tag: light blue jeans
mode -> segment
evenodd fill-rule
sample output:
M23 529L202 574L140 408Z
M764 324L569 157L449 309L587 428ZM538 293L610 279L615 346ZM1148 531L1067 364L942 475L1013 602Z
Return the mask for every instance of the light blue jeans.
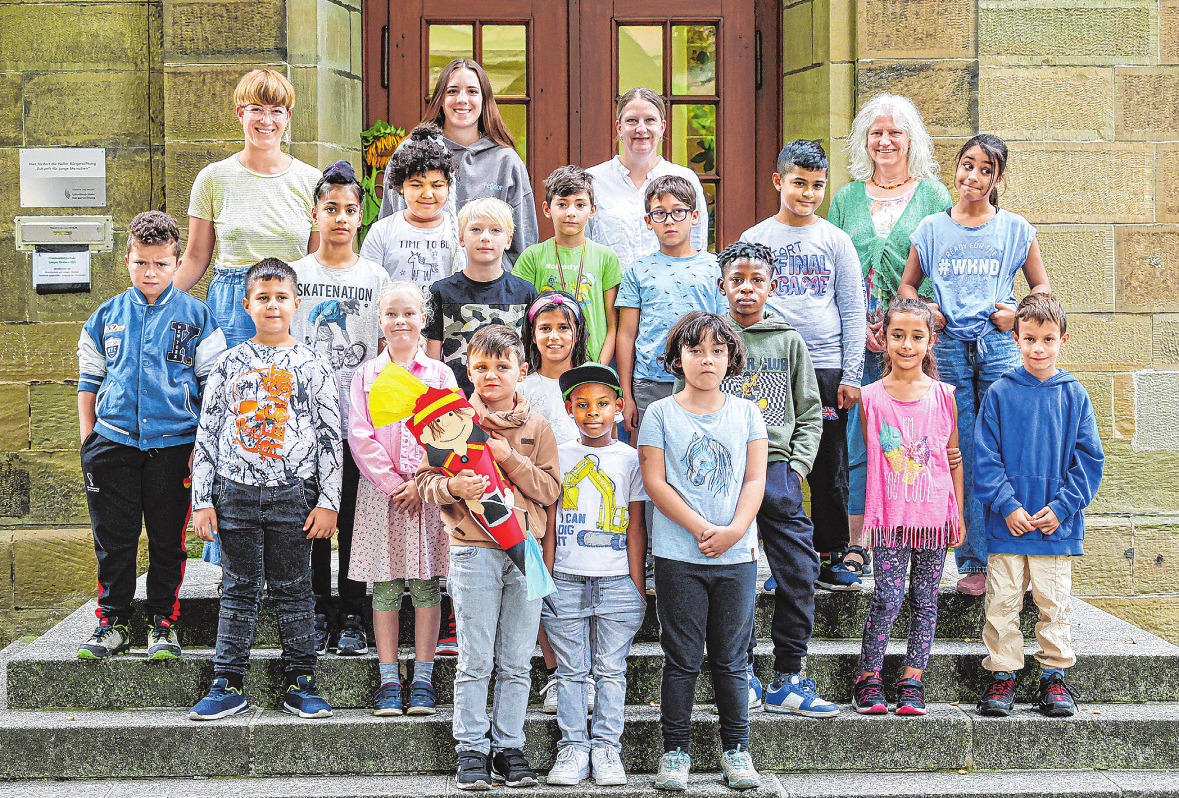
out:
M531 657L535 650L542 600L528 601L524 576L502 550L482 547L451 546L448 589L453 601L459 651L454 682L454 710L452 728L457 753L476 752L487 755L493 750L524 747L524 721L531 685ZM488 686L493 667L496 674L496 688L490 718L487 709ZM490 727L491 739L486 738Z
M590 577L555 572L553 576L557 589L553 602L558 613L555 617L547 607L542 607L542 622L557 659L558 695L557 721L562 733L559 746L572 745L583 750L595 747L611 747L620 751L626 688L626 661L634 636L642 624L647 608L645 593L640 593L629 575ZM590 733L586 727L587 679L591 671L596 684L596 695Z
M231 348L253 337L257 331L253 322L245 310L242 303L245 295L245 275L248 270L244 268L228 269L215 269L206 294L206 302L209 306L218 325L224 334L227 348ZM204 542L202 549L202 560L218 565L221 561L219 542L215 540L211 542Z
M981 503L973 496L973 440L976 416L986 392L1003 374L1021 364L1019 351L1011 335L992 328L981 340L961 341L942 334L935 345L939 379L956 387L955 398L958 414L958 434L964 472L966 537L964 543L954 551L959 574L985 573L988 553L983 522L984 515Z
M849 469L849 515L863 515L866 497L867 457L860 421L860 405L848 410L847 437ZM860 387L864 387L881 379L883 353L876 353L865 348L864 369Z

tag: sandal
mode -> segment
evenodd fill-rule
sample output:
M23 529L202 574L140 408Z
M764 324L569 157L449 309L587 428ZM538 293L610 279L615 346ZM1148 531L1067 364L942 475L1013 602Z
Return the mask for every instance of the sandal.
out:
M871 552L858 545L854 545L848 547L844 557L843 563L846 568L861 578L872 576ZM859 562L847 559L847 555L855 554L861 558L862 562Z

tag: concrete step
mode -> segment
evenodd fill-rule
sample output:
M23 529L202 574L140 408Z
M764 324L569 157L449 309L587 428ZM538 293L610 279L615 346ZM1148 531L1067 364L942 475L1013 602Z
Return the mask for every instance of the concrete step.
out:
M869 774L858 772L812 774L762 772L763 789L739 794L746 798L930 798L992 798L998 794L1011 798L1097 798L1154 798L1179 794L1179 774L1163 771L1056 771L1035 771L948 773L913 772ZM94 798L206 798L212 793L229 798L416 798L448 798L464 794L455 787L452 778L445 776L363 776L255 777L212 781L205 779L153 779L130 781L14 782L0 783L0 798L73 798L79 794ZM597 787L589 780L576 788L538 786L523 793L532 798L581 798L662 794L652 788L653 776L636 773L625 787ZM682 797L734 796L715 774L695 773Z
M88 635L93 621L92 608L82 607L36 641L11 654L6 665L9 708L17 709L56 707L115 709L150 707L188 708L202 697L212 677L212 647L187 647L179 661L148 662L143 648L105 662L76 659L77 643ZM1105 702L1179 701L1179 648L1084 603L1077 601L1072 620L1079 663L1070 670L1070 680L1087 700ZM925 678L928 701L974 703L984 677L980 662L986 652L981 642L936 640ZM374 646L362 657L324 656L317 665L322 694L336 708L368 708L379 678ZM806 667L824 697L837 702L851 702L851 686L859 670L859 640L813 640ZM636 643L628 663L628 704L643 705L658 701L663 652L657 643ZM272 648L255 648L247 686L249 697L266 706L277 706L282 689L280 651ZM438 657L434 677L440 704L451 704L455 657ZM1032 656L1037 647L1033 641L1025 650L1026 670L1016 693L1021 701L1032 701L1039 669ZM895 640L889 645L884 674L888 685L900 677L906 644ZM773 678L772 644L760 642L755 654L755 671L765 683ZM537 692L546 682L539 650L533 659L533 704L541 701ZM707 665L697 686L696 702L709 703L714 699ZM402 649L402 661L412 659L412 649Z
M363 710L338 710L334 718L308 721L274 710L255 710L212 724L192 722L180 711L90 712L0 712L0 780L143 778L381 774L448 775L454 766L451 714L445 709L430 717L377 718ZM767 771L855 771L868 774L895 771L1070 769L1179 769L1179 704L1126 705L1092 704L1072 719L1049 719L1022 706L1009 718L984 718L965 708L933 703L927 717L862 716L847 712L826 721L754 712L750 725L750 746L757 767ZM652 773L661 752L658 707L628 707L622 755L629 773ZM692 722L692 754L697 775L719 771L718 721L706 707L697 707ZM534 766L547 771L553 761L559 735L555 719L530 711L525 721L526 753Z
M181 617L178 627L183 642L190 646L213 646L215 642L219 605L217 590L218 568L198 560L190 560L180 595ZM873 584L869 578L862 592L846 592L816 591L814 637L820 639L861 638ZM942 585L940 590L937 637L941 639L980 638L984 624L983 598L958 595L951 580ZM274 609L264 596L255 636L256 646L277 647L279 640ZM132 633L135 646L145 647L150 620L144 605L144 578L140 577L133 609ZM760 573L756 610L756 631L759 637L769 638L775 598L760 588L766 574ZM656 597L649 597L646 620L635 639L641 642L658 641L658 625L655 608ZM413 641L414 615L407 596L400 617L401 640ZM1037 615L1035 606L1028 598L1020 618L1025 638L1032 638ZM903 636L908 626L908 609L903 607L895 625L896 634ZM88 635L97 621L92 620Z

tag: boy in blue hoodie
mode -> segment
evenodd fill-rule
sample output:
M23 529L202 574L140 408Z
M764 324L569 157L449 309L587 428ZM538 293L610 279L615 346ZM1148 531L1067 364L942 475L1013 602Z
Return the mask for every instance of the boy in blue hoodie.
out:
M983 715L1008 716L1014 706L1014 673L1024 665L1023 642L1018 616L1029 584L1040 615L1035 631L1041 649L1035 656L1042 668L1036 709L1049 716L1067 717L1075 713L1075 693L1065 681L1064 670L1075 663L1068 618L1071 607L1071 557L1083 555L1084 510L1098 490L1103 473L1104 455L1091 401L1076 377L1056 367L1057 356L1068 339L1065 312L1057 297L1036 292L1023 299L1018 306L1013 333L1022 355L1022 366L1003 375L987 392L975 426L975 494L985 508L988 561L983 639L989 653L982 665L991 675L977 706Z

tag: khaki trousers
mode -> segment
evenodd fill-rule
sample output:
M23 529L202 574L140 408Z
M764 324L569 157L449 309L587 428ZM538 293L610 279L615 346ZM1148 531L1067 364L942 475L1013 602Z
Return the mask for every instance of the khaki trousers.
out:
M985 669L992 672L1014 672L1022 669L1024 662L1024 643L1019 623L1019 615L1027 588L1031 584L1033 600L1039 609L1039 618L1034 631L1041 650L1034 656L1043 668L1068 668L1076 662L1072 647L1068 615L1071 610L1071 570L1072 556L1038 556L1003 554L990 554L988 558L985 604L986 622L982 637L989 653L982 663Z

